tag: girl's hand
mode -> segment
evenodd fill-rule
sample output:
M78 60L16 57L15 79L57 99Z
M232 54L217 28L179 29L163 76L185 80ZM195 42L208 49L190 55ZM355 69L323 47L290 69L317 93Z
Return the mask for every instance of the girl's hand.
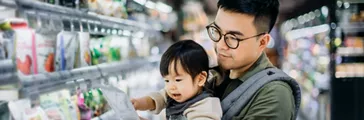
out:
M131 99L131 101L136 111L137 110L145 111L148 110L153 110L155 109L155 105L154 100L149 97L143 97L141 98L135 98Z

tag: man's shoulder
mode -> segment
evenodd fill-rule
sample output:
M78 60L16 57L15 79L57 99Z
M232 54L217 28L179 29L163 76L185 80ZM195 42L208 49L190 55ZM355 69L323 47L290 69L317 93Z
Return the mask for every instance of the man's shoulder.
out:
M287 92L292 93L292 89L289 84L283 81L277 80L275 81L273 81L266 84L260 89L257 92L259 96L259 94L264 95L270 93L278 93L282 92L286 93Z

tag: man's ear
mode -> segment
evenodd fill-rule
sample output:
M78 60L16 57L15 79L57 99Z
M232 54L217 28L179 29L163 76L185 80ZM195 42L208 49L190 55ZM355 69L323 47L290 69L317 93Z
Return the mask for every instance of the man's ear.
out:
M203 87L207 81L207 75L208 75L206 71L204 71L200 73L197 78L198 84L198 86Z
M267 47L271 39L271 38L270 34L267 34L263 35L260 41L259 40L260 44L259 49L262 51L264 51Z

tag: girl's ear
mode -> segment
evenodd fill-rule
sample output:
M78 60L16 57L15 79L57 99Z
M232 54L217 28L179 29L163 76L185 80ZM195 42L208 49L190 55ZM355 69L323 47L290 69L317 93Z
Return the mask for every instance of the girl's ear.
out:
M198 84L198 86L203 87L205 84L207 80L207 77L208 73L204 71L200 73L197 78Z

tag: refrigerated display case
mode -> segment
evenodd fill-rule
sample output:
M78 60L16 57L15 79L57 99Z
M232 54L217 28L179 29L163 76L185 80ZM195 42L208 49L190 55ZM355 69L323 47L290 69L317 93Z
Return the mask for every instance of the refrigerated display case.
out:
M312 11L308 13L287 21L283 23L280 30L284 32L283 36L287 41L287 53L284 61L282 66L282 70L292 77L297 80L300 85L302 92L302 99L301 106L298 117L303 120L324 120L328 119L327 115L330 111L328 110L329 106L329 101L326 90L328 92L330 85L330 69L329 71L330 55L329 47L330 39L330 27L327 21L328 18L327 13L327 7L325 6L318 10Z
M337 17L333 24L337 24L338 26L332 34L333 36L331 47L332 55L333 56L331 60L333 68L332 71L332 94L331 98L332 104L332 120L339 120L344 119L359 120L364 119L364 115L362 114L364 110L364 98L363 94L364 88L364 65L363 67L364 59L364 51L363 47L364 37L364 1L358 0L338 0L333 8L336 11L333 17Z
M16 8L16 13L12 12L16 18L0 18L0 105L1 109L0 114L0 120L13 119L20 120L35 119L39 120L52 119L66 120L71 119L114 119L118 118L129 119L134 119L138 117L135 110L131 107L128 96L135 96L147 91L160 89L162 81L157 68L160 55L165 48L160 48L159 43L167 43L160 33L161 29L156 29L143 21L127 19L122 10L108 14L104 6L97 5L95 11L84 11L85 5L68 5L30 0L0 0L0 6ZM117 4L115 9L125 7L123 0L114 0ZM142 117L151 118L151 114L146 114Z

